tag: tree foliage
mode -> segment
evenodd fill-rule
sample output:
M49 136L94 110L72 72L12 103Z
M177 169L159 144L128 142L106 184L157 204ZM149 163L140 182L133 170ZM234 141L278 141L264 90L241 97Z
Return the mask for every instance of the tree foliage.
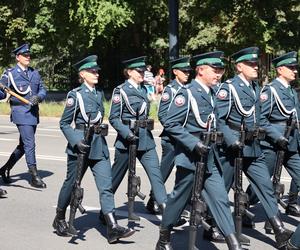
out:
M101 78L106 87L114 87L122 78L121 71L121 61L134 56L148 55L150 63L154 65L155 70L159 67L168 67L168 0L162 0L63 0L1 0L0 7L0 70L13 64L14 60L10 53L14 48L24 42L32 43L33 65L39 68L49 88L72 88L76 82L76 73L72 69L72 65L77 61L90 54L97 54L102 69ZM299 0L221 0L217 1L209 0L179 0L180 31L179 38L180 54L185 55L198 53L214 49L222 50L228 55L243 47L255 45L260 47L263 52L274 54L292 50L299 50L300 5Z

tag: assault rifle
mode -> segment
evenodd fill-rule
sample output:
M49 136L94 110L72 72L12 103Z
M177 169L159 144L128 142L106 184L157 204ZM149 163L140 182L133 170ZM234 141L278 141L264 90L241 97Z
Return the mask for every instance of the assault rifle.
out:
M282 199L284 192L284 184L280 183L282 168L283 163L285 154L285 150L281 149L277 151L275 164L273 176L272 180L275 193L275 195L279 204L285 209L287 208L287 205ZM293 113L292 113L287 121L286 127L285 129L284 136L288 141L290 135L292 131L295 127L295 120L293 120Z
M188 250L195 250L197 249L195 245L196 242L197 230L201 223L205 230L209 231L211 227L205 220L207 212L207 206L202 197L201 194L203 187L204 181L204 177L207 165L207 154L200 156L199 160L197 160L196 165L195 175L193 185L191 200L191 213L190 218L189 237ZM203 135L202 141L205 146L209 146L212 141L213 143L214 134L218 135L217 132L211 132L211 118L209 115L207 122L207 131Z
M251 219L254 217L254 214L247 210L249 203L249 199L248 194L243 191L242 177L243 169L243 149L245 145L246 132L245 129L244 117L242 117L241 125L240 130L240 139L239 137L240 147L237 156L234 160L234 183L233 187L234 193L234 216L236 232L238 238L243 245L250 245L250 240L246 236L242 234L242 217L245 215Z
M85 209L83 208L82 203L84 191L82 187L81 188L81 183L82 177L84 173L89 154L89 149L88 152L83 153L79 151L77 158L77 162L76 177L74 185L72 190L70 202L70 212L68 226L69 224L69 233L72 235L77 235L77 231L74 226L74 221L77 208L78 208L82 215L83 214L85 213ZM94 130L94 126L90 126L90 117L87 125L84 130L84 140L85 144L91 146L92 138L93 140Z
M141 184L141 180L139 176L136 176L136 160L137 144L136 140L134 140L130 142L129 147L129 153L128 174L128 188L127 192L128 200L128 220L131 221L139 221L140 217L135 214L134 211L134 204L135 198L137 195L140 199L144 200L146 196L142 193L140 191ZM133 132L135 136L138 136L138 132L139 128L138 123L139 118L138 109L136 112L136 120L131 120L130 123L130 128L132 132Z

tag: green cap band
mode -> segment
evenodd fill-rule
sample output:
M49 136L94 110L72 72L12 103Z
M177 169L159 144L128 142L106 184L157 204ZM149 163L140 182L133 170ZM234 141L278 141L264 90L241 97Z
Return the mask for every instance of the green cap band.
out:
M133 63L128 65L127 68L134 68L145 67L145 65L146 67L145 62L136 62L138 63Z
M185 62L183 63L179 63L172 66L172 69L181 68L191 67L190 66L190 64Z
M298 61L297 60L296 58L289 58L284 60L283 60L277 63L276 67L278 67L286 64L290 64Z
M79 71L83 70L84 69L92 68L99 65L97 65L97 62L89 62L87 63L82 65L79 69Z
M207 65L205 64L211 65L218 64L222 66L224 65L223 61L219 58L205 58L203 59L202 59L198 61L197 61L196 65L198 66L201 65Z
M258 59L258 55L256 54L247 54L245 55L244 55L236 59L236 63L243 61L255 59Z

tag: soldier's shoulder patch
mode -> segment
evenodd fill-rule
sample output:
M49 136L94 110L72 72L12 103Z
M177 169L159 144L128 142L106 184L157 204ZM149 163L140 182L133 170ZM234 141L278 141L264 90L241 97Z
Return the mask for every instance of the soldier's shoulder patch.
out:
M224 89L221 89L218 93L217 97L220 99L225 99L228 95L228 91Z
M73 106L75 102L74 99L75 98L69 97L66 102L66 106L69 107Z
M114 94L114 95L112 99L113 103L116 104L120 103L121 97L120 99L120 94Z
M161 98L162 101L167 101L171 98L170 97L169 93L165 92L164 92Z
M268 94L266 93L262 93L260 96L261 103L262 102L266 102L264 101L268 100Z
M175 105L179 107L184 105L185 103L185 97L182 95L177 95L179 96L175 97L175 101L174 99Z

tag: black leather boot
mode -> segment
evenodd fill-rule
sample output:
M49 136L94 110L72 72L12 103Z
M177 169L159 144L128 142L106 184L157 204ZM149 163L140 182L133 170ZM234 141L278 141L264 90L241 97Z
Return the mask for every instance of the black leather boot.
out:
M157 203L154 199L153 196L150 196L150 197L147 203L146 207L150 214L160 214L160 212L159 207Z
M159 239L156 245L156 250L173 250L170 240L171 230L167 229L160 228L159 237Z
M286 250L300 250L300 247L297 247L293 245L290 241L291 240L289 240L286 247Z
M69 229L67 224L65 220L65 209L57 208L56 211L56 215L55 217L52 225L55 230L56 230L57 235L66 237L73 236L69 233Z
M219 229L216 225L212 225L214 226L211 226L210 230L204 230L203 233L203 238L209 241L220 243L224 243L226 242L224 237L222 233L221 233Z
M10 172L11 168L6 164L2 167L1 166L0 173L0 174L4 183L9 184L12 182L10 178Z
M288 241L291 236L293 232L293 231L290 230L285 228L283 224L281 218L280 220L279 216L275 216L271 218L268 218L273 229L275 235L276 245L278 249L282 248L286 246Z
M286 209L286 214L298 217L300 217L300 206L298 204L298 193L294 193L290 192L288 198L288 205Z
M243 249L240 243L237 238L236 234L233 233L225 237L226 242L229 250L243 250Z
M217 226L215 220L210 216L206 216L208 217L204 220L211 226L209 230L203 230L203 238L209 241L221 243L226 243L225 238Z
M113 213L109 213L105 215L104 215L107 225L107 239L110 244L115 242L121 238L125 238L130 236L135 233L135 230L128 228L123 227L117 224L115 217Z
M0 197L5 196L7 193L7 191L3 189L0 188Z
M31 175L31 179L32 177L30 184L32 186L38 188L46 188L46 184L43 181L39 175L38 175L36 166L32 166L29 168L29 172Z
M267 221L265 221L264 229L265 229L266 234L274 234L272 226L269 221L268 219Z

